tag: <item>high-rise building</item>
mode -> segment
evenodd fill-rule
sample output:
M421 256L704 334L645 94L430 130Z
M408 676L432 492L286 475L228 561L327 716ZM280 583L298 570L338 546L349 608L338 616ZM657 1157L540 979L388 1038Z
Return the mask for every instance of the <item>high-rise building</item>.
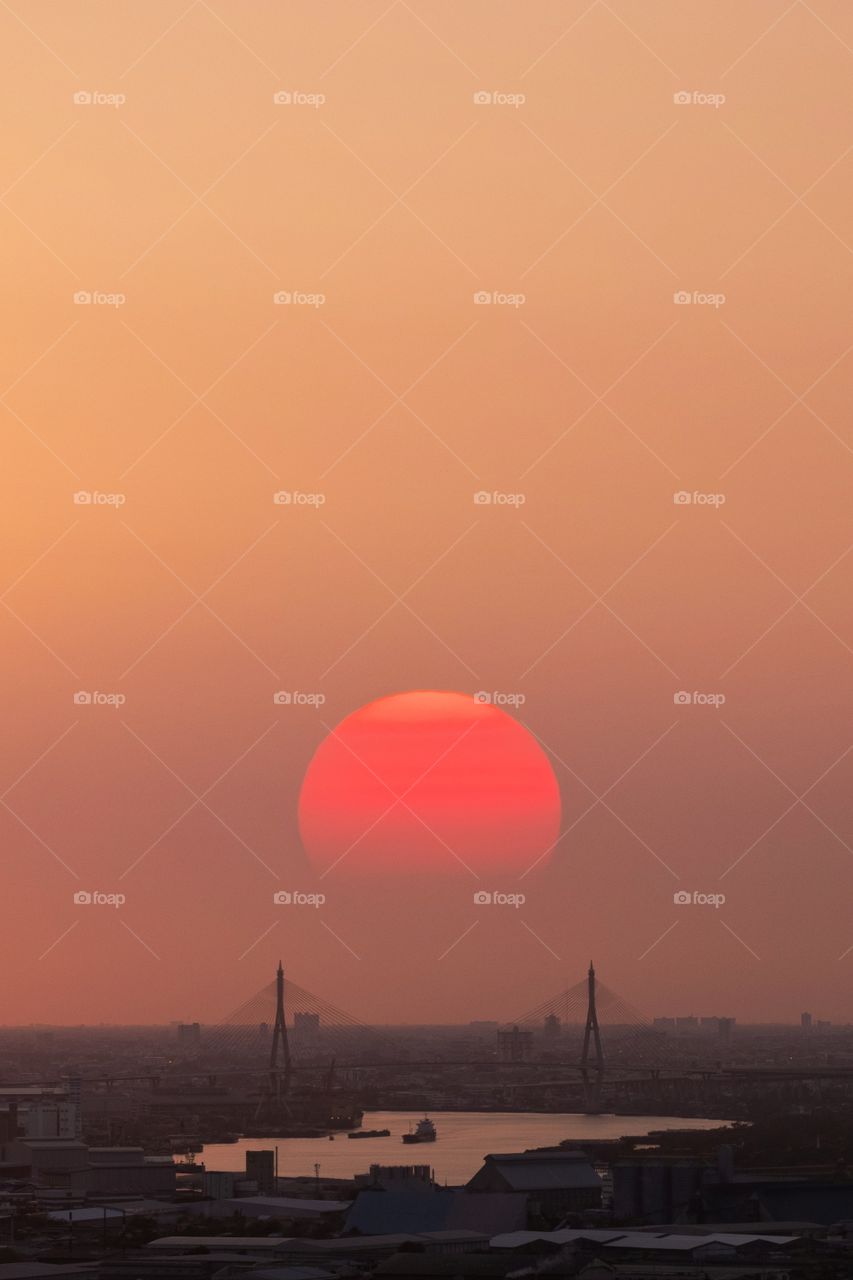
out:
M812 1026L812 1015L808 1012L803 1012L801 1015L800 1022L801 1028L805 1031L811 1030Z
M277 1190L276 1165L276 1152L272 1150L246 1151L246 1178L256 1182L260 1195L275 1195Z
M498 1057L500 1061L509 1061L514 1062L531 1060L532 1054L532 1046L533 1036L531 1030L521 1031L517 1025L510 1030L498 1030L497 1038Z
M194 1047L200 1044L201 1036L201 1031L199 1022L195 1022L190 1024L179 1023L177 1029L178 1043L185 1047Z
M73 1140L80 1137L81 1129L79 1109L73 1102L56 1099L44 1098L22 1106L21 1115L25 1137L33 1139L64 1139Z

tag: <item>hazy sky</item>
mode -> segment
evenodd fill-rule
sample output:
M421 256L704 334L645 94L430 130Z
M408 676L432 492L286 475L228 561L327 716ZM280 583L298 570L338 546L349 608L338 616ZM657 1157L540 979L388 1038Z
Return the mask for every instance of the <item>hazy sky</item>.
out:
M605 982L647 1013L850 1019L853 958L851 351L853 8L844 0L296 0L12 0L0 10L3 85L2 529L1 1022L218 1020L268 981L281 954L294 981L366 1021L510 1018L580 979L592 955ZM356 850L322 880L300 845L296 812L302 776L328 729L371 699L413 688L498 693L547 750L562 793L563 833L551 856L520 877L475 881L437 846L434 871L366 873ZM474 891L525 894L523 906L474 903ZM274 893L325 894L322 906L274 903ZM74 902L74 893L125 895L122 905Z

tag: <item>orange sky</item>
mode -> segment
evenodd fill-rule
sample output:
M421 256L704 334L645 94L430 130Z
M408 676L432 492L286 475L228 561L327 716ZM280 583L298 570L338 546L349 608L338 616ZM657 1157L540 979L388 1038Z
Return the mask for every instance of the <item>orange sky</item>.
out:
M218 1020L266 982L281 953L294 980L366 1021L510 1017L581 977L592 954L605 982L648 1013L734 1014L741 1018L851 1017L853 834L850 383L853 9L843 0L396 0L145 0L14 0L0 8L0 59L4 83L2 417L2 861L4 1022ZM548 750L562 793L564 833L549 862L489 890L525 894L524 907L476 906L465 873L437 855L434 875L363 876L355 854L324 880L322 908L274 905L274 892L320 890L296 828L300 779L328 727L371 699L416 687L524 695L512 710ZM123 906L74 905L77 891L125 895ZM724 906L675 905L674 893L725 894ZM75 691L124 700L74 703Z

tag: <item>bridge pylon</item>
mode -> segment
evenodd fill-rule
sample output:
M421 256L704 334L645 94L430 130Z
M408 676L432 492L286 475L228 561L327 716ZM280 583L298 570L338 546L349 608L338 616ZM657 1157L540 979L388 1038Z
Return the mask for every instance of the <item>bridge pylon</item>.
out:
M590 961L587 984L588 992L587 1012L581 1060L581 1073L584 1089L585 1103L588 1114L600 1111L603 1091L603 1081L605 1065L596 1005L596 978L594 964Z
M285 1014L284 995L284 971L280 960L276 975L276 1008L272 1042L270 1052L268 1083L256 1110L255 1120L262 1116L280 1121L286 1119L289 1113L288 1100L292 1071L292 1065Z

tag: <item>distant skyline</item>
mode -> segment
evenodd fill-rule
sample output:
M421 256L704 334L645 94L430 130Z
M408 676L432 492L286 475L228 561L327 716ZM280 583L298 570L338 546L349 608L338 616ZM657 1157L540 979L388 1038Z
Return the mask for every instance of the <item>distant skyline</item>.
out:
M215 1028L220 1024L216 1021L205 1021L188 1017L183 1019L177 1018L162 1022L138 1023L107 1022L91 1023L0 1023L0 1027L5 1031L50 1030L96 1030L100 1028L120 1030L147 1029L173 1029L188 1022L199 1022L200 1027ZM504 1026L512 1023L512 1016L505 1018L480 1018L474 1017L453 1022L420 1022L416 1021L376 1023L377 1027L394 1026L411 1028L426 1027L438 1027L461 1028L482 1026ZM737 1027L742 1030L776 1027L800 1028L800 1014L786 1019L755 1021L736 1019ZM648 1015L650 1025L655 1018L679 1018L692 1017L711 1020L733 1014L687 1013L674 1014L654 1012ZM815 1021L808 1031L819 1033L818 1022L826 1023L830 1027L843 1028L853 1026L853 1019L834 1022L819 1015L814 1015ZM582 1021L569 1024L574 1027L583 1027ZM288 1013L288 1026L292 1026L292 1019Z
M0 6L0 65L7 91L0 386L5 482L0 514L0 639L3 649L0 809L1 1023L215 1022L263 984L281 954L295 980L367 1023L506 1020L582 977L592 954L604 980L644 1013L696 1008L752 1021L853 1018L853 631L851 113L853 8L836 0L682 3L671 0L542 0L534 7L481 0L357 0L116 4L103 0ZM357 845L333 871L302 845L298 801L308 766L333 728L376 699L426 688L492 701L539 746L559 786L560 834L549 856L526 869L474 878L454 858L401 876L393 844L383 869L363 865ZM433 820L431 837L452 849L455 831Z

